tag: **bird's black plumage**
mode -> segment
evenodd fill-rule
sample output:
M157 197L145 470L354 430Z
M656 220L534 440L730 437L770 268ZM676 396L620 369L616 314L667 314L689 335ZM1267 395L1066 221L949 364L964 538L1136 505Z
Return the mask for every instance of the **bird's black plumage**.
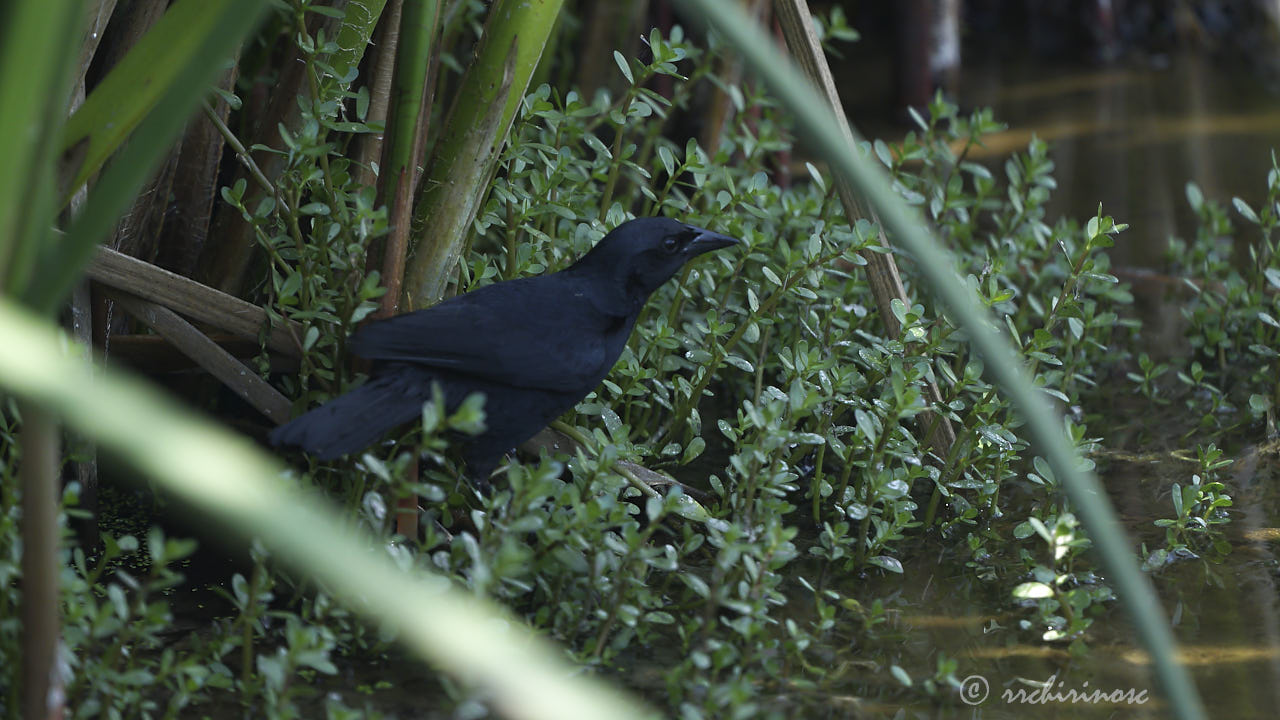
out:
M419 417L423 403L431 399L433 382L440 384L451 412L473 391L485 394L486 430L466 440L464 454L471 477L484 480L505 451L525 441L592 391L616 363L649 296L694 256L737 243L732 238L665 218L639 218L619 225L573 265L557 273L496 283L422 310L368 324L352 336L348 348L357 355L375 361L369 382L277 428L271 435L271 444L296 446L321 459L331 459L366 448L388 430Z

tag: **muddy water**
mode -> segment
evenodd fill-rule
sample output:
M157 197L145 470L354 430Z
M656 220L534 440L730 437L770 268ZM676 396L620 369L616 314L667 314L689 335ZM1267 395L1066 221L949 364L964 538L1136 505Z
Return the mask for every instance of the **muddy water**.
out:
M1035 642L1033 632L1018 628L1019 620L1032 618L1031 611L1019 609L993 589L1010 578L985 586L945 548L934 548L927 557L903 558L905 577L855 581L839 590L863 597L895 597L888 624L876 631L882 638L867 655L884 664L898 664L916 681L933 675L939 654L958 661L957 679L966 679L966 687L985 689L971 706L956 697L908 708L908 716L1007 718L1162 718L1171 715L1150 671L1150 664L1119 603L1111 603L1096 620L1085 638L1089 652L1074 657L1066 645ZM1169 565L1152 576L1167 611L1175 617L1175 638L1212 718L1271 718L1280 706L1280 560L1280 473L1276 473L1275 450L1252 449L1243 454L1224 476L1237 505L1227 535L1235 550L1219 563L1193 558ZM1172 481L1185 483L1195 465L1168 452L1136 456L1118 453L1108 461L1105 479L1132 537L1151 548L1163 546L1163 531L1153 525L1154 520L1174 514L1167 492ZM866 714L892 716L905 697L888 681L882 688L862 687L851 693L861 698L857 709ZM1053 695L1033 694L1048 683ZM1027 549L1040 553L1038 541Z
M1131 225L1111 253L1117 267L1160 269L1169 236L1194 237L1195 222L1185 198L1186 181L1195 180L1208 197L1228 204L1237 195L1256 207L1264 198L1272 147L1280 147L1280 97L1270 93L1249 72L1216 65L1192 54L1120 67L1058 67L1019 62L969 68L958 99L963 109L990 105L1010 129L989 139L976 156L998 167L1002 158L1025 147L1033 135L1050 141L1058 187L1049 216L1091 217L1101 201L1105 213ZM1032 642L1017 621L1031 616L974 581L962 562L937 557L904 559L904 567L937 569L888 581L882 589L848 590L869 597L899 591L902 602L892 619L904 642L890 658L915 678L931 676L939 653L959 661L958 678L970 677L971 689L987 688L984 702L911 708L919 716L1005 718L1039 717L1156 718L1170 715L1122 608L1114 602L1088 632L1089 653L1074 658L1065 646ZM1177 640L1212 718L1275 718L1280 704L1280 494L1276 451L1250 447L1239 452L1225 479L1236 505L1227 534L1236 549L1221 562L1192 559L1173 564L1152 575L1167 612L1174 616ZM1163 533L1152 521L1173 515L1169 485L1187 482L1196 466L1169 453L1126 454L1113 446L1114 456L1101 462L1105 483L1133 538L1151 548L1163 547ZM1134 287L1153 352L1181 354L1178 299L1164 282L1136 282ZM870 688L863 711L893 715L894 691L886 687L881 694ZM1111 699L1079 700L1097 690ZM1033 693L1048 682L1052 695ZM1260 438L1236 438L1242 446ZM1233 213L1237 226L1248 226Z
M1266 90L1250 71L1216 63L1199 55L1191 54L1114 67L1046 66L1033 63L1007 63L971 68L958 95L963 107L993 106L997 117L1011 128L989 139L982 154L997 158L1025 147L1033 134L1051 143L1059 188L1051 212L1088 218L1102 201L1105 211L1133 228L1116 247L1113 258L1123 265L1148 266L1163 253L1170 235L1189 235L1195 225L1183 192L1187 180L1197 181L1207 197L1227 202L1236 195L1256 206L1265 196L1265 177L1271 166L1270 149L1280 146L1280 97Z
M1266 89L1251 70L1213 61L1199 54L1190 53L1171 57L1161 56L1118 66L1046 65L1033 62L980 63L968 69L957 98L964 108L991 106L1010 129L990 138L977 155L993 162L1025 147L1033 135L1050 142L1058 187L1050 207L1050 217L1066 216L1082 219L1094 215L1101 201L1104 212L1131 226L1110 252L1122 278L1131 282L1153 356L1177 354L1180 317L1176 294L1185 290L1175 278L1146 274L1143 270L1161 271L1169 237L1193 238L1197 222L1186 200L1185 183L1194 179L1207 198L1229 205L1238 196L1255 208L1266 199L1266 174L1271 168L1271 149L1280 147L1280 96ZM1244 229L1239 240L1245 244L1257 237L1255 229L1231 210L1232 222ZM1238 256L1248 257L1242 246Z

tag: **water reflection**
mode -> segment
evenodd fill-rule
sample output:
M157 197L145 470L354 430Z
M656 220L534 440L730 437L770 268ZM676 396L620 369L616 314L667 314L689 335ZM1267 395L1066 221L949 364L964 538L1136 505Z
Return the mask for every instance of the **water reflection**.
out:
M918 558L903 558L906 568L935 568L895 577L861 579L840 591L866 597L896 597L898 602L875 650L884 653L880 661L901 665L913 679L930 676L940 655L959 660L958 679L978 675L989 685L989 699L972 708L956 700L945 706L921 704L908 710L932 717L1021 718L1025 717L1156 718L1170 715L1150 670L1150 663L1118 603L1111 603L1087 633L1088 653L1075 656L1065 644L1039 643L1032 632L1018 629L1018 620L1032 616L982 584L944 547L920 548ZM1280 705L1280 588L1277 583L1280 512L1280 478L1275 471L1275 450L1262 447L1245 451L1233 465L1229 482L1237 505L1227 531L1235 551L1219 564L1194 559L1173 564L1152 575L1166 609L1173 614L1181 659L1190 669L1212 718L1269 718ZM1116 453L1106 474L1108 486L1134 540L1151 548L1162 546L1163 535L1152 521L1173 514L1167 490L1173 481L1185 482L1191 465L1173 453L1147 453L1139 457ZM1122 701L1022 703L1006 700L1022 690L1029 694L1052 678L1056 692L1148 691L1144 703ZM879 704L895 697L895 687L859 687L863 711L874 715Z
M1116 264L1147 267L1158 265L1170 235L1193 235L1194 218L1186 203L1184 189L1187 180L1198 182L1207 197L1225 201L1236 195L1255 205L1265 198L1265 177L1271 166L1270 149L1280 145L1280 98L1266 89L1253 73L1189 53L1161 62L1120 68L1041 65L1034 63L981 63L967 66L959 95L963 107L991 106L1010 129L989 139L981 155L993 160L1025 147L1033 134L1051 142L1058 186L1050 212L1081 218L1092 215L1101 201L1107 213L1132 226L1112 252Z

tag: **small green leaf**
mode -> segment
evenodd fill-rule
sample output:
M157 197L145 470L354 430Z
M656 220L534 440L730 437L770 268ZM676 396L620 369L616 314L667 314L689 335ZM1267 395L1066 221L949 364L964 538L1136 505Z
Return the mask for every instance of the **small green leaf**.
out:
M663 509L663 503L661 497L649 497L646 501L645 507L646 517L650 523L656 522L661 517Z
M366 121L370 103L370 94L367 86L361 86L357 92L356 97L356 115L362 122Z
M294 297L301 288L302 276L300 272L291 272L285 279L277 292L278 296L281 301Z
M1053 539L1052 535L1041 519L1034 517L1029 517L1027 521L1036 532L1038 534L1047 542L1051 543Z
M686 572L679 575L680 579L684 582L687 587L701 597L706 598L710 596L710 589L706 582L701 578L694 574Z
M1252 208L1242 199L1238 197L1233 197L1232 202L1236 210L1247 220L1255 224L1260 224L1260 220Z
M659 146L657 151L660 160L666 172L669 176L675 174L675 160L672 152L667 146Z
M629 84L634 85L635 81L627 59L619 51L615 50L613 56L616 63Z
M605 407L601 411L601 418L611 437L620 438L624 428L621 418L611 408Z
M1076 340L1080 339L1083 335L1085 327L1083 321L1075 317L1068 317L1067 321L1071 334Z
M904 571L901 562L895 558L888 556L876 556L869 558L868 562L872 564L894 573L903 574Z
M1048 585L1041 582L1027 582L1019 585L1013 589L1012 593L1013 597L1020 599L1039 599L1053 597L1053 589Z
M887 168L893 168L893 158L889 146L882 140L876 139L873 144L875 153L883 165Z
M123 620L127 620L129 615L128 604L124 591L117 583L112 583L107 586L107 592L108 598L112 605L118 619Z
M706 443L701 436L695 436L688 444L685 448L682 458L682 464L687 464L702 454L706 447Z
M1203 194L1196 183L1188 181L1185 187L1185 194L1189 204L1193 210L1199 211L1202 206L1204 201Z

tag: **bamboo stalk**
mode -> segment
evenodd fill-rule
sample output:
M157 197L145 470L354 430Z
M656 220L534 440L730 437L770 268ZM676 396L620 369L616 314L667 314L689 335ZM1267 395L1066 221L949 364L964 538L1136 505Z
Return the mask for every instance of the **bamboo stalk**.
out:
M390 199L389 230L383 253L382 278L387 291L383 296L376 317L391 317L399 312L411 227L413 203L419 180L419 165L425 152L436 75L434 57L439 54L436 43L439 26L439 3L434 0L410 3L402 12L398 0L393 10L400 21L399 40L393 89L394 104L389 142L385 145L379 195ZM411 495L396 501L396 532L405 538L418 538L417 496ZM416 458L406 471L416 477L419 468Z
M371 43L371 39L387 4L387 0L347 0L343 20L335 38L339 49L329 57L329 63L338 78L344 78L353 67L358 67Z
M415 207L413 223L418 242L407 270L403 302L414 309L427 306L441 299L469 234L470 228L487 194L504 143L564 0L498 0L490 11L476 61L466 71L437 144Z
M439 26L439 2L431 1L411 3L403 14L394 91L394 111L390 140L385 149L381 193L389 202L390 229L383 258L383 281L388 291L382 299L378 317L389 317L399 312L412 224L413 202L419 183L419 165L425 152L429 124L435 74L432 70L436 36Z
M383 153L389 109L391 102L394 75L396 70L403 0L392 0L384 9L374 36L369 63L373 68L365 84L370 96L368 112L365 121L371 125L382 125L385 131L360 135L356 139L355 158L360 185L373 186L377 181L372 165L376 162L380 164Z

